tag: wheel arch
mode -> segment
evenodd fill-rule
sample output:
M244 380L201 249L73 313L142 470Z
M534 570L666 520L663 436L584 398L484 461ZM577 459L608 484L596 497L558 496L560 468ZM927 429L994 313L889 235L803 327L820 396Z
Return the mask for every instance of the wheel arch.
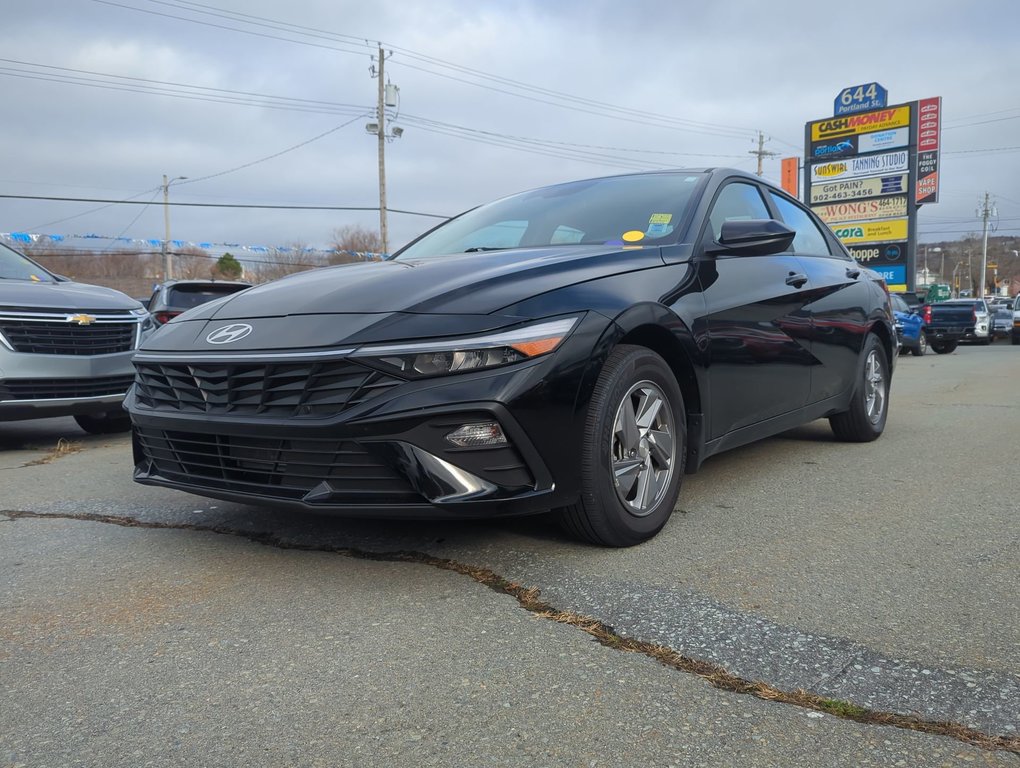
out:
M894 356L896 344L895 339L895 332L890 331L887 323L883 322L876 322L869 328L869 332L873 333L879 338L891 369L894 364Z
M633 307L614 319L599 342L582 393L582 400L585 407L606 360L616 345L625 344L645 347L663 358L675 376L684 400L687 432L687 473L694 473L700 465L704 441L704 367L699 362L698 349L695 337L688 324L662 304L649 303Z

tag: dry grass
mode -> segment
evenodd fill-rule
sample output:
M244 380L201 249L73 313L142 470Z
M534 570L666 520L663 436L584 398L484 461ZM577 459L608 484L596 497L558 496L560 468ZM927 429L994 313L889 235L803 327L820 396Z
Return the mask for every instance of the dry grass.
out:
M60 438L55 447L42 457L28 462L21 466L26 467L49 464L58 459L73 454L80 452L84 449L84 445L78 441L71 441L64 438Z

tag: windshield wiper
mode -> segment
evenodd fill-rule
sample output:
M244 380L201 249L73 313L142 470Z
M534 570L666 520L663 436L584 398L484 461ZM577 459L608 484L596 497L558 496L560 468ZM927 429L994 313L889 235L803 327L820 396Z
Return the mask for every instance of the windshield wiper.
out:
M464 253L490 251L505 250L507 247L495 247L479 246L470 247L465 249Z

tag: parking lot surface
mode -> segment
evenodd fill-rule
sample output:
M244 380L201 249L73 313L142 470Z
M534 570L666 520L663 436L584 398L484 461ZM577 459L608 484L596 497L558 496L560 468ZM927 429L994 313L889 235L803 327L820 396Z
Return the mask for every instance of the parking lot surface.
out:
M1020 764L1020 633L1018 500L1020 356L1013 346L999 344L898 361L886 434L874 444L837 444L823 421L711 459L685 482L676 515L658 538L629 550L605 550L572 543L542 517L503 522L349 521L245 507L132 484L129 438L84 436L70 419L0 424L0 698L0 760L13 765L163 765L198 764L389 765L869 765ZM850 720L784 701L800 690L846 704L845 713L881 713L952 723L965 740ZM639 651L662 648L749 682L776 702L718 687ZM544 612L515 597L517 585L548 607ZM582 620L591 619L611 636L598 643Z

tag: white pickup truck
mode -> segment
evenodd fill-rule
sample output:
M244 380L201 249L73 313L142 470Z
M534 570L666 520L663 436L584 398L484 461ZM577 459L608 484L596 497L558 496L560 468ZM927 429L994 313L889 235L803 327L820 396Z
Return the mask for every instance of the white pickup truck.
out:
M1014 345L1020 345L1020 293L1014 299L1012 308L1013 312L1013 324L1011 336L1011 343Z

